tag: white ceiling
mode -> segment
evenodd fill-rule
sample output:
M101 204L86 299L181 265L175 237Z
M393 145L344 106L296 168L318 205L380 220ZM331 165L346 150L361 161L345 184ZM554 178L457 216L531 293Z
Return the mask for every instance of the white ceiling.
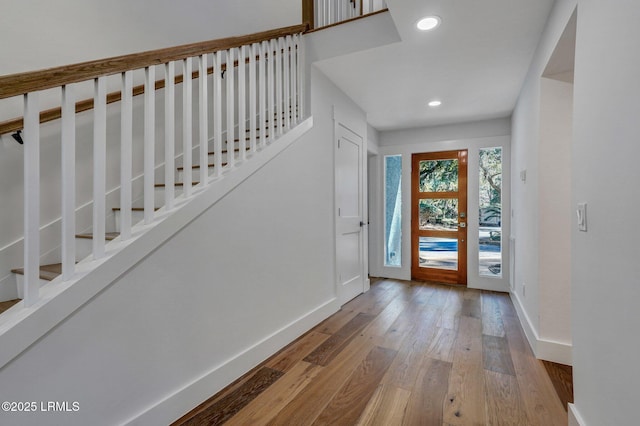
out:
M402 42L330 59L317 63L318 67L362 108L367 112L369 123L379 130L387 130L474 121L509 116L514 107L531 60L554 0L387 0L388 7L401 37ZM427 15L436 15L442 18L442 23L435 31L421 33L415 29L416 20ZM433 99L442 100L442 107L430 108L426 103Z

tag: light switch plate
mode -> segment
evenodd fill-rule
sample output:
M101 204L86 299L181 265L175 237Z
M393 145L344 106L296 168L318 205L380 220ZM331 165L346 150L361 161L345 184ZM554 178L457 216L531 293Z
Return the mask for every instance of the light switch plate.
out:
M587 204L585 203L578 203L577 206L576 215L577 213L577 218L578 230L581 231L586 232L587 230Z

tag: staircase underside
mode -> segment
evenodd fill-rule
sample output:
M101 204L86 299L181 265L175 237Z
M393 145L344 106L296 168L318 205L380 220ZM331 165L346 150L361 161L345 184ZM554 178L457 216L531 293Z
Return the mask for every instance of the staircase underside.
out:
M105 237L109 242L106 247L106 257L95 261L91 255L77 264L75 277L67 281L61 280L61 265L41 265L41 273L46 272L47 277L43 279L52 281L40 288L40 299L27 309L13 310L0 317L0 369L2 367L116 280L199 216L268 163L313 127L313 118L308 118L272 143L261 148L259 153L250 157L239 167L230 168L209 185L195 189L193 194L190 198L178 197L174 210L166 211L163 207L158 211L152 223L146 225L141 223L133 227L131 238L124 242L114 233L108 233ZM8 309L21 300L11 300L0 304L0 311ZM76 236L82 239L93 238L90 234Z

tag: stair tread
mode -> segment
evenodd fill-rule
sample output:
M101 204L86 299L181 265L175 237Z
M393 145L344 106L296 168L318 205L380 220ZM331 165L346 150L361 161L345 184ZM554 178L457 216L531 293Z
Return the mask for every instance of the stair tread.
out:
M138 212L142 211L142 212L144 211L144 207L132 207L131 210L134 211L138 211ZM121 211L121 208L119 207L115 207L111 209L114 211ZM160 210L159 209L158 207L154 207L154 211Z
M119 236L120 234L117 232L106 232L105 235L105 239L109 241L113 240ZM91 233L87 233L85 234L78 234L77 233L76 238L87 239L93 239L93 234Z
M199 169L200 167L200 165L196 165L192 166L192 169ZM208 163L208 167L215 167L215 164L210 163L209 165ZM177 170L180 171L184 170L184 167L178 167ZM229 163L224 162L220 164L223 166L225 166Z
M158 183L160 184L155 184L155 187L164 187L167 185L163 183ZM185 184L181 182L177 182L173 184L175 185L173 186L182 186ZM192 182L192 186L198 185L200 183L198 182Z
M54 279L58 276L62 274L62 266L61 262L56 264L42 265L40 267L40 279L50 281ZM11 271L12 272L20 275L24 275L24 268L18 268Z
M223 154L225 154L229 151L225 149L220 152ZM215 153L214 151L210 151L209 153L208 151L208 155L214 155ZM234 151L235 152L239 152L240 150L239 148L235 148ZM247 147L245 148L247 151L251 149L251 147Z
M14 299L12 300L11 300L0 302L0 314L7 310L22 300L23 299Z

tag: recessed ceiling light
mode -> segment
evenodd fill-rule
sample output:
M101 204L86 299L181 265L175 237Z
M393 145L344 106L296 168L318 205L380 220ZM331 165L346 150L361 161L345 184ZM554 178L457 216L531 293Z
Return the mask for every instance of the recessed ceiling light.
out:
M434 101L431 101L427 104L431 107L439 107L442 103L441 101L437 100L432 100Z
M416 25L418 29L422 31L426 31L434 29L440 25L441 19L437 16L427 16L418 21Z

